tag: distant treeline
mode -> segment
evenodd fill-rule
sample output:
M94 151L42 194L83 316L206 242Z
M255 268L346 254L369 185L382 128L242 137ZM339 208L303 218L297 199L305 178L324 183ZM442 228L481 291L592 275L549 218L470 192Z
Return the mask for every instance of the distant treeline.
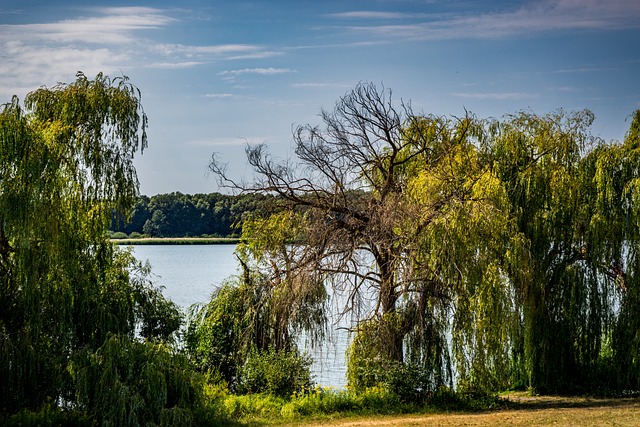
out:
M153 237L192 237L197 236L220 237L234 237L239 235L241 231L238 227L243 214L266 209L269 201L274 199L269 196L253 194L241 195L228 195L217 193L188 195L177 192L166 194L161 194L150 197L146 196L140 196L129 220L114 218L110 229L111 233L124 233L128 236L141 234ZM126 237L120 234L119 237Z

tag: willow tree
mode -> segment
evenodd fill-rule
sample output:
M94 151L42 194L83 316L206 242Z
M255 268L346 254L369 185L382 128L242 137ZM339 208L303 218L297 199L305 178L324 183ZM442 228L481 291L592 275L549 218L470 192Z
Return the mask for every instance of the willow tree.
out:
M640 119L640 109L631 116L630 127L623 143L617 143L599 147L585 159L592 181L594 192L593 216L587 234L586 244L589 258L598 268L609 289L608 296L612 306L601 321L604 327L612 333L603 336L603 342L599 344L603 350L596 361L600 375L599 381L605 381L607 386L621 390L637 390L640 386L640 325L638 313L640 313Z
M105 235L114 211L124 216L136 201L138 182L133 164L134 155L145 148L147 119L141 105L139 91L124 78L111 79L101 74L92 81L79 72L74 83L39 89L27 95L23 108L16 97L0 113L0 320L0 410L11 412L24 408L37 408L48 402L85 409L101 420L104 414L93 412L101 403L118 410L117 397L88 398L94 388L102 388L98 380L107 376L90 377L88 370L99 371L125 354L103 353L110 343L122 339L132 344L137 326L142 337L167 339L179 325L178 311L141 277L134 273L135 262L130 255L118 253ZM129 414L129 422L137 417Z
M501 123L495 123L493 141L494 168L506 187L511 206L511 214L528 247L530 275L516 280L523 310L523 332L522 353L529 385L540 392L565 392L615 386L611 368L611 336L616 317L625 315L625 307L635 306L624 290L637 265L636 251L637 239L637 197L636 193L637 163L633 141L638 138L631 131L625 144L604 144L589 136L588 129L594 118L588 110L569 114L560 111L545 116L523 113L511 117Z
M441 362L432 343L438 333L448 335L445 348L450 348L457 387L462 390L486 391L509 387L516 371L511 347L518 341L520 309L516 301L517 291L508 273L515 270L526 278L528 252L510 214L510 205L506 189L491 164L491 136L486 130L486 121L468 117L465 121L447 122L428 157L415 164L412 178L408 181L405 197L413 207L414 215L401 229L413 235L413 241L405 248L413 255L414 285L405 289L404 297L413 326L407 336L408 355L419 365ZM429 121L423 119L407 130L412 133L429 134Z
M298 346L299 339L303 334L316 344L322 338L326 320L326 305L327 293L319 273L295 267L301 247L291 243L299 241L302 233L306 230L304 216L288 211L277 211L267 218L255 213L248 213L243 220L243 240L235 251L241 266L241 273L216 290L207 304L194 307L185 336L186 349L194 363L203 371L222 377L232 390L242 392L273 392L285 396L309 386L311 382L308 357L301 355Z
M462 276L459 267L473 264L477 254L505 236L504 229L489 231L491 221L501 222L504 215L495 215L504 199L501 184L490 172L478 151L483 130L482 123L470 115L454 119L414 114L408 104L392 102L391 91L378 91L373 84L360 84L338 101L332 111L321 111L323 126L299 126L294 133L297 161L280 161L269 156L264 146L248 147L247 156L258 178L253 184L237 183L228 179L224 166L214 159L210 168L221 176L223 184L244 192L265 192L277 195L282 208L298 213L304 220L303 245L288 248L297 252L288 258L287 271L300 275L318 273L333 285L333 292L345 301L343 314L352 313L360 322L353 327L357 335L351 351L350 381L365 385L372 377L366 370L375 370L372 382L392 369L403 371L408 363L427 381L418 388L451 382L452 377L447 335L456 300L464 288L467 296L476 293L477 281L493 264L496 278L501 271L494 251L472 277ZM466 241L467 253L456 249L456 238L461 241L472 226L483 230L483 236L500 235L482 243L482 237ZM468 316L469 308L458 311L460 328L478 323ZM448 223L459 220L455 233L448 231ZM469 341L483 341L467 335ZM459 352L461 364L466 356ZM471 212L466 219L461 212Z

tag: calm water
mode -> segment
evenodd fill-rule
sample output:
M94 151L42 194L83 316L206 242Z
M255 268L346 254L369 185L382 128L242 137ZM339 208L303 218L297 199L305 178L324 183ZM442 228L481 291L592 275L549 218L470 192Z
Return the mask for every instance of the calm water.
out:
M164 287L163 294L185 310L193 304L208 302L213 291L226 279L238 273L238 263L234 255L235 245L138 245L133 247L136 257L143 261L148 260L152 267L154 285ZM328 340L321 348L307 349L314 359L312 369L317 384L339 388L344 387L346 370L344 356L348 343L348 334L343 330L335 326L330 328ZM304 341L299 344L303 349L308 347Z

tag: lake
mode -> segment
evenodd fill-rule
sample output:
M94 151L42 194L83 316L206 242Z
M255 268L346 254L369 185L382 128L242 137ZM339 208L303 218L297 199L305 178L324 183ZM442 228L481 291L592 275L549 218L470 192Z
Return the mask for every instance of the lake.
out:
M238 262L234 255L235 245L132 245L135 256L143 262L148 260L152 267L152 278L154 285L163 287L163 294L173 301L185 311L191 304L207 302L215 289L228 278L238 273ZM319 348L309 349L303 339L299 344L302 350L306 349L313 358L312 372L318 385L340 388L344 387L346 381L345 352L348 345L348 334L337 326L338 322L330 319L329 336L326 343Z

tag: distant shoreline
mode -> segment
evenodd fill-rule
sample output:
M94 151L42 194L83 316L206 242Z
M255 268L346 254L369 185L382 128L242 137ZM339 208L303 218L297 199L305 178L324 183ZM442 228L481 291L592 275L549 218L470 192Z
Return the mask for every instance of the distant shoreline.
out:
M227 244L238 244L241 240L238 238L209 238L187 237L182 238L137 238L111 239L110 241L118 245L204 245Z

